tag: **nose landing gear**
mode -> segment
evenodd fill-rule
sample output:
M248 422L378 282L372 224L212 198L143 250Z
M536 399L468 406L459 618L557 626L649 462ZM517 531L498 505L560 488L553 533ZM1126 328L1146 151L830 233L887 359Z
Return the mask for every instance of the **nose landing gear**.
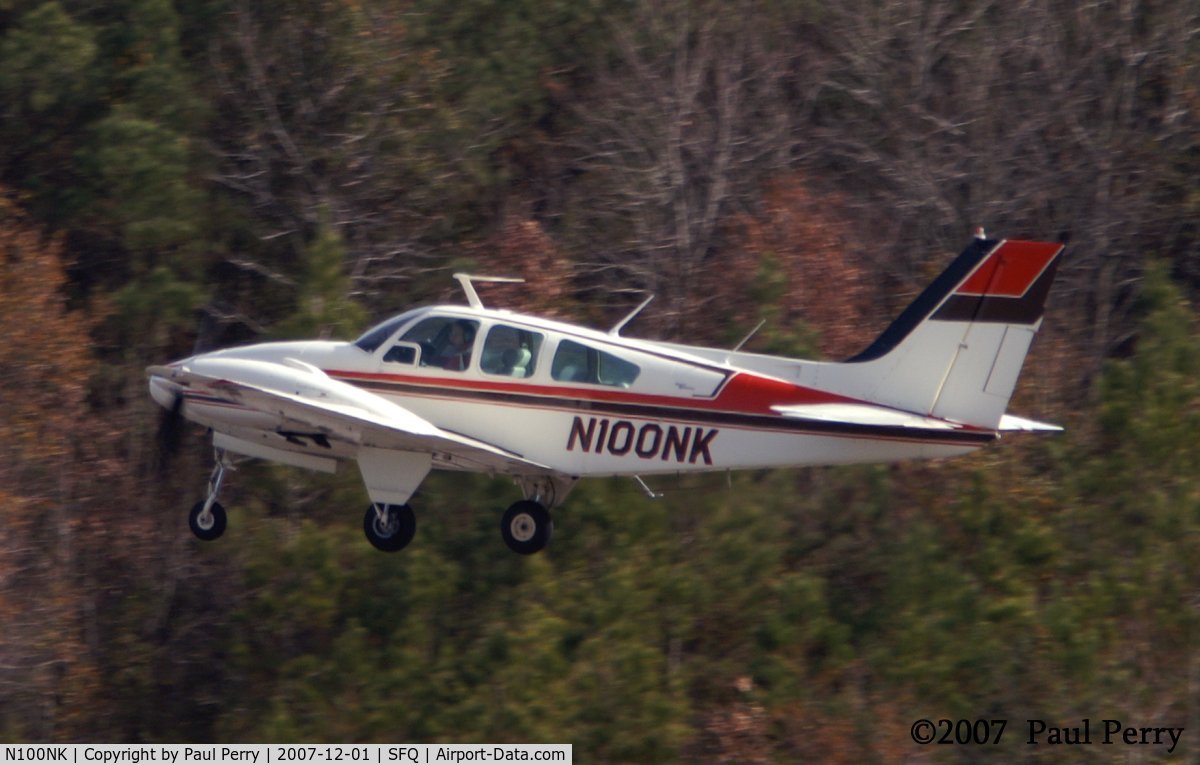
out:
M211 541L220 537L225 531L227 524L227 516L222 504L214 501L210 504L202 500L195 504L189 514L189 528L195 536L204 541Z
M194 505L189 514L189 527L194 535L203 541L211 541L220 537L225 531L227 524L227 516L224 508L216 499L225 477L226 471L232 469L232 464L227 461L224 450L217 450L215 467L209 481L207 497Z

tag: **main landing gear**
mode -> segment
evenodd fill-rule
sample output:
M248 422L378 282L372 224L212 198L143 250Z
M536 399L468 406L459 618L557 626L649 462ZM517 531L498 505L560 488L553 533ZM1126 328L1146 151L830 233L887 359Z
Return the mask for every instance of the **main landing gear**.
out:
M501 533L504 541L512 551L524 555L531 555L540 551L548 544L553 532L553 522L549 512L543 505L533 500L521 500L510 506L504 514L501 523Z
M513 552L523 555L531 555L545 549L553 534L553 520L545 502L553 507L556 499L564 498L574 481L556 481L552 479L526 479L519 481L527 498L513 503L502 516L500 527L502 539ZM384 552L395 552L404 548L413 540L416 530L416 516L409 504L372 503L366 510L363 520L364 533L371 545ZM209 480L206 497L194 505L189 514L189 528L200 540L211 541L223 535L227 526L226 510L216 499L228 471L235 469L234 462L222 448L215 451L215 464Z
M397 505L374 503L367 510L364 517L364 532L369 542L378 549L385 552L393 552L401 550L411 542L415 534L416 528L415 514L409 504Z
M513 503L503 515L501 522L501 534L504 541L511 550L521 555L532 555L545 548L553 535L553 521L548 508L560 505L576 482L577 478L562 476L523 476L516 479L526 499Z
M542 550L550 540L553 529L553 522L547 509L536 501L523 500L515 503L505 512L501 524L501 534L509 548L519 554L530 555ZM396 552L407 546L414 537L416 529L416 515L408 504L396 505L376 503L367 508L363 521L364 533L370 543L379 550L386 552Z

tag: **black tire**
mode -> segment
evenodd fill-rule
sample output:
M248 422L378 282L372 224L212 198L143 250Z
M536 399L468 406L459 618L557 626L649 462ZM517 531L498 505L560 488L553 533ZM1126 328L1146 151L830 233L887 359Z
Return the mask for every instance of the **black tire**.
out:
M225 531L227 524L227 515L222 505L218 502L213 502L210 508L209 518L203 524L200 517L206 501L202 500L194 505L189 515L189 528L195 536L204 541L211 541L220 537Z
M532 555L544 549L551 539L553 531L553 522L548 510L539 503L529 500L523 500L515 503L507 509L502 518L501 529L502 536L507 546L516 553L524 555Z
M385 522L381 524L374 504L368 507L364 517L364 532L369 542L376 548L385 552L396 552L407 546L414 537L416 529L415 514L410 505L385 505Z

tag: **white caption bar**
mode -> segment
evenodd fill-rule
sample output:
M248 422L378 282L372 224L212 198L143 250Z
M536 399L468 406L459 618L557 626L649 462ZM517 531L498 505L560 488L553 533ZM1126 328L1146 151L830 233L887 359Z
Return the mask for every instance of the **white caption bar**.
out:
M412 765L484 763L563 763L570 765L573 761L572 745L525 745L503 744L439 745L424 744L404 745L302 745L298 744L214 745L0 745L0 765L15 763L69 763L73 765L141 765L145 763L164 763L168 765L224 765L230 763L257 765L289 765L297 763L338 763L346 765L357 763L407 763Z

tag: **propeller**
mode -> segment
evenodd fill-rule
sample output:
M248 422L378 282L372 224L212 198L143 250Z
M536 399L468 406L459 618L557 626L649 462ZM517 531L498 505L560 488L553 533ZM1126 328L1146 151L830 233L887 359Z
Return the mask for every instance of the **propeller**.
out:
M155 467L160 477L167 473L171 464L180 451L186 424L183 414L184 399L181 388L174 387L170 407L164 406L160 416L155 442L156 446ZM213 331L213 312L206 309L201 314L197 335L194 342L191 355L194 356L208 349L210 343L209 339ZM155 368L148 368L148 373Z
M183 397L180 393L176 393L170 407L164 409L160 416L156 437L157 450L156 455L156 466L160 475L166 474L171 462L179 452L185 425L185 421L182 412L184 401Z

